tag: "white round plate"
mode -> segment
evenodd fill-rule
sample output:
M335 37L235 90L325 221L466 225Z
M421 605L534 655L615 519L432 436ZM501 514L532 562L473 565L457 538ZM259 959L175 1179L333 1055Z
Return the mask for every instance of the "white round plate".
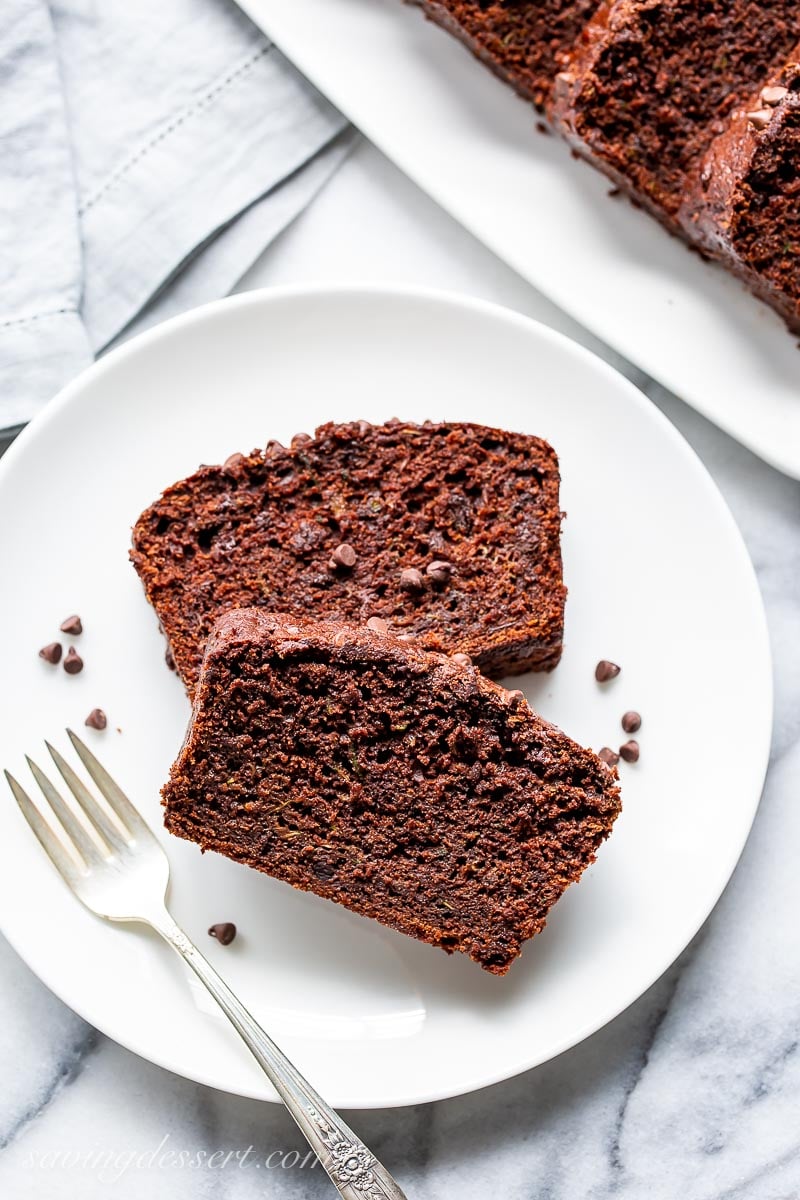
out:
M732 872L754 817L766 767L771 723L771 676L764 616L755 577L734 522L704 468L671 424L631 385L592 355L523 317L485 304L439 294L351 289L249 293L190 313L134 340L85 372L25 431L0 463L3 661L0 762L33 788L22 753L44 758L44 737L66 750L65 725L80 729L95 705L108 711L109 728L85 736L159 832L172 862L172 911L263 1024L329 1100L344 1108L404 1105L463 1093L520 1072L565 1050L615 1016L658 977L700 927ZM492 977L461 956L451 957L162 832L158 795L183 736L190 709L179 682L164 666L164 643L127 556L131 524L163 487L207 463L333 419L393 417L480 421L544 436L558 449L563 474L564 568L568 589L565 657L555 673L518 680L535 707L586 745L620 745L620 714L632 707L643 713L640 763L622 768L624 812L595 864L559 903L546 927L504 978ZM124 1046L185 1076L243 1096L275 1097L226 1021L168 948L142 927L109 925L86 912L56 876L7 793L0 809L0 911L4 933L40 978L79 1014ZM72 611L82 616L84 672L74 677L36 657ZM230 920L240 928L236 942L225 949L206 935L210 923ZM604 656L622 664L622 674L605 687L594 683L594 663Z

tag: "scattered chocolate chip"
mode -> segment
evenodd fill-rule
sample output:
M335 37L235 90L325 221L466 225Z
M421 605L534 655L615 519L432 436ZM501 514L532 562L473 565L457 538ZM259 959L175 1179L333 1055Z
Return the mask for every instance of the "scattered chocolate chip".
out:
M760 98L763 104L770 107L775 107L785 98L788 93L788 88L783 86L768 86L761 89Z
M413 593L417 593L424 590L424 579L421 572L415 568L405 568L400 572L399 585L404 590Z
M209 935L215 938L223 945L228 945L235 939L237 931L234 923L227 922L213 924L208 930Z
M639 760L640 752L640 748L637 741L632 739L624 743L620 748L619 753L623 760L629 763L634 763Z
M63 666L65 671L71 675L79 673L83 668L84 664L82 659L77 653L73 647L70 647L64 660Z
M269 439L265 448L265 457L270 457L285 452L286 449L280 441L276 439Z
M452 660L460 665L468 667L472 665L472 660L469 655L461 652L458 652L451 655Z
M388 633L388 625L385 620L377 616L373 616L368 619L366 623L367 628L375 632L382 634Z
M72 615L67 618L61 623L60 628L61 632L75 636L80 635L83 631L82 621L78 615Z
M435 560L427 565L426 569L426 573L431 580L437 584L447 584L451 578L452 572L452 568L450 563L442 560Z
M620 756L609 747L603 747L598 752L598 756L603 762L612 767L617 765Z
M313 440L311 436L304 432L300 432L292 437L290 445L293 449L301 447L307 444Z
M759 131L765 129L770 123L773 113L770 107L765 108L749 112L746 115L748 121L752 127Z
M359 434L363 436L370 432L373 426L367 421L362 419L357 422L357 426Z
M402 424L401 419L397 417L392 417L385 422L385 426L394 427Z
M105 713L100 708L95 708L90 712L85 721L85 725L96 730L104 730L107 725L107 718Z
M355 550L349 543L342 543L334 549L331 559L333 566L338 568L351 569L355 564L357 557Z
M619 675L621 670L620 666L608 660L600 660L595 669L595 679L601 683L609 681Z
M245 460L245 456L237 452L229 456L225 461L222 468L225 473L232 474L236 474L242 464Z
M176 663L171 648L168 646L164 654L166 664L169 670L175 672L177 671Z
M640 729L642 721L639 713L631 710L625 713L622 718L621 723L623 730L628 733L632 733L636 732Z
M60 660L62 656L62 645L56 641L45 646L39 650L39 656L47 662L51 664L57 664Z

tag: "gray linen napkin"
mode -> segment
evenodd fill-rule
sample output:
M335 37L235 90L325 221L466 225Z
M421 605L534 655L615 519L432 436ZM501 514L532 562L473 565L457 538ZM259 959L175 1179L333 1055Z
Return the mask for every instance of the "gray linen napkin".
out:
M353 138L343 118L303 79L230 0L3 0L0 16L0 430L24 423L71 377L112 341L193 305L227 293L267 244L301 211L348 151Z

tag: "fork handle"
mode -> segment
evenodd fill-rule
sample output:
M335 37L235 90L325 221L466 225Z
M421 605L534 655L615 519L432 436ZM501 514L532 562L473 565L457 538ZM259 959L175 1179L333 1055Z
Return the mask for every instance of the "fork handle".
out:
M147 920L185 961L213 996L269 1079L341 1196L346 1200L407 1200L404 1193L388 1172L339 1116L318 1094L265 1032L224 981L165 909L163 915Z

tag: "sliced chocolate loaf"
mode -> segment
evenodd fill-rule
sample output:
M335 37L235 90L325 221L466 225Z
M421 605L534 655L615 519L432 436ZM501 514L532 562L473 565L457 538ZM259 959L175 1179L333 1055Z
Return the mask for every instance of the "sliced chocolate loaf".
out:
M465 652L491 676L553 668L561 656L565 589L562 582L558 461L552 447L538 438L467 424L413 424L394 421L378 427L364 422L319 427L314 438L299 434L288 449L272 441L263 452L232 456L222 467L205 467L173 486L140 517L133 532L132 560L159 618L178 671L190 692L194 688L205 644L216 617L229 608L257 606L360 623L375 615L387 620L395 632L414 635L425 648Z
M415 0L430 18L456 36L497 75L540 108L544 107L565 52L569 51L592 12L596 9L598 0L466 0Z
M712 144L692 193L687 199L681 214L688 236L703 243L705 249L745 281L749 287L779 311L791 328L800 333L800 46L789 63L750 98L750 103L733 114L725 131Z
M208 642L187 738L163 791L166 828L183 837L447 951L463 951L488 971L503 975L527 939L540 931L553 904L594 858L621 808L615 771L532 712L523 697L483 678L474 667L403 641L376 628L355 628L250 609L230 612L220 618Z
M575 148L676 232L682 231L677 215L708 145L740 99L759 87L764 78L784 61L800 37L800 7L795 0L642 0L615 0L601 7L580 38L567 65L556 80L551 117Z

